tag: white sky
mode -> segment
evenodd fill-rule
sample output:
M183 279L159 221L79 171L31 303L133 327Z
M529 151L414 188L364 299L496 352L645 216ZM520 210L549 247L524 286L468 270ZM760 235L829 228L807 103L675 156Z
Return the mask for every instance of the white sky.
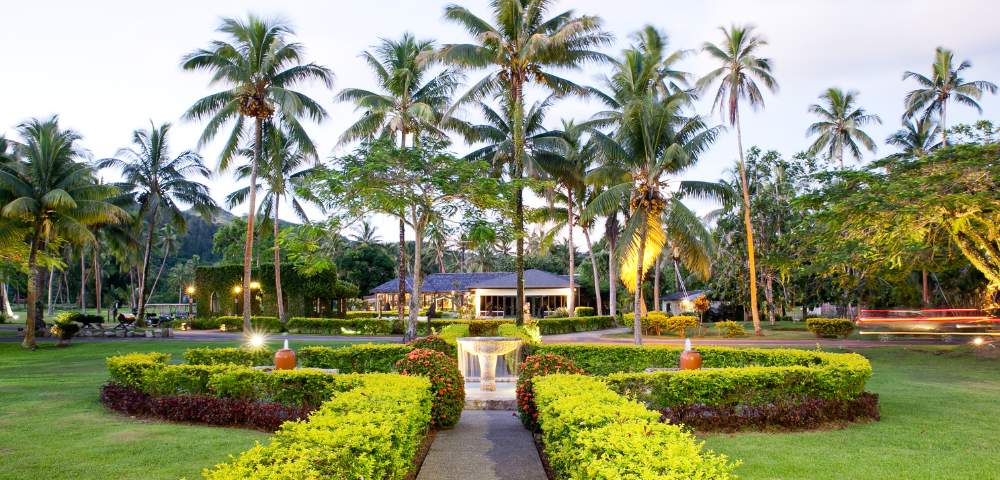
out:
M173 122L173 152L195 147L202 125L178 120L190 103L212 91L206 74L180 71L180 56L218 37L214 31L221 16L240 16L249 11L290 20L307 49L307 59L330 67L338 78L333 92L313 85L302 88L329 109L331 120L310 129L324 157L332 154L337 137L358 115L350 105L332 103L334 91L346 87L370 87L373 80L358 54L384 37L397 38L404 30L445 43L470 41L464 30L441 19L446 2L389 0L357 2L263 1L205 1L177 0L167 3L92 0L87 2L67 1L12 2L4 6L0 41L4 51L0 77L0 132L14 137L14 127L26 118L59 114L64 125L84 134L84 145L97 157L107 157L129 142L132 130L153 122ZM923 0L793 0L688 2L628 0L562 0L553 11L568 9L601 16L618 42L608 53L619 52L631 33L648 23L667 31L672 48L696 49L705 41L718 41L717 25L751 22L770 40L763 54L773 59L781 90L766 97L767 109L744 118L744 144L779 150L788 156L807 147L804 130L813 120L805 109L829 85L859 90L861 105L882 117L884 124L868 130L879 141L898 128L903 96L914 84L900 81L903 70L928 71L936 45L954 49L958 58L974 61L966 79L1000 81L1000 35L993 0L957 0L950 2ZM727 133L684 178L717 180L735 157L735 134ZM549 116L550 127L558 127L560 118L588 118L600 105L577 100L565 100ZM225 173L208 181L218 201L237 186ZM976 111L959 105L949 109L949 124L977 120ZM700 76L712 66L704 56L696 55L683 62L682 68ZM566 76L585 83L594 83L605 69L592 67ZM991 95L981 101L985 118L997 120L1000 98ZM487 0L469 0L460 2L485 18L489 13ZM212 167L217 161L218 145L208 145L201 152ZM383 241L393 239L394 221L386 220L381 227ZM891 147L880 145L880 154L891 153ZM457 153L464 154L468 148L456 144ZM699 113L708 114L706 103Z

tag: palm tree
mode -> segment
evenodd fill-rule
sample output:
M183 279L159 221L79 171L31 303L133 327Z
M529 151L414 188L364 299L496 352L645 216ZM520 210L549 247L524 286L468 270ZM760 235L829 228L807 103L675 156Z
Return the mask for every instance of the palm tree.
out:
M295 85L307 81L320 81L328 88L332 87L333 75L329 69L312 63L302 64L304 46L288 39L295 34L289 25L279 20L265 19L249 14L246 19L224 18L218 30L229 39L213 41L208 48L195 50L182 59L182 68L186 70L205 70L213 73L212 84L221 83L228 88L197 100L184 115L185 119L208 120L198 145L203 145L212 140L223 126L231 123L233 127L221 151L218 170L226 171L239 151L240 143L248 133L248 119L253 122L254 156L251 167L246 236L244 245L243 284L244 305L251 305L251 264L254 240L254 215L256 204L257 167L262 161L263 123L275 116L284 125L303 151L316 156L315 146L298 119L304 116L318 122L328 117L325 109L307 95L293 89ZM250 332L251 309L243 308L243 332Z
M149 130L138 129L133 132L132 147L120 149L114 158L104 159L98 162L98 168L120 168L124 180L118 186L120 190L130 195L138 206L136 217L140 230L144 230L143 249L137 276L139 318L144 318L146 303L153 290L147 291L149 268L155 237L163 222L168 222L181 232L186 230L186 221L178 202L190 205L205 217L210 217L219 208L211 197L208 187L193 178L209 176L210 172L204 165L201 156L192 151L185 151L175 157L171 157L169 145L170 123L155 126L151 123Z
M366 244L379 244L379 238L377 230L373 224L367 219L365 219L360 222L360 230L353 236L353 240L359 243Z
M381 92L355 88L344 89L337 96L337 100L352 102L359 109L365 111L363 117L349 127L340 138L341 144L360 139L381 136L393 138L398 134L401 148L406 148L408 134L415 139L423 132L442 134L440 129L446 127L457 128L459 122L445 118L444 113L458 84L461 75L451 69L444 69L436 75L428 79L434 60L434 42L427 40L416 40L411 33L404 33L399 41L383 39L374 52L362 52L362 57L374 73ZM406 268L405 221L403 212L392 212L399 218L398 269L399 273L398 308L399 319L403 318L404 308Z
M939 46L935 52L935 59L931 68L932 72L929 78L918 73L906 71L903 76L904 80L912 78L919 84L919 88L911 91L905 96L905 107L904 120L914 117L919 110L923 110L923 117L928 118L938 113L942 144L947 146L947 112L948 102L952 100L972 107L982 114L982 108L977 102L985 92L995 94L997 90L996 84L986 81L967 81L961 77L963 70L971 68L972 64L969 60L962 61L956 69L953 63L954 52Z
M903 127L888 137L885 142L900 148L900 152L889 157L893 158L919 158L942 146L940 142L934 143L941 129L931 118L922 117L917 119L904 122Z
M258 167L264 180L263 184L249 185L233 192L227 196L227 205L231 208L245 202L251 189L257 190L265 188L267 192L260 202L257 214L262 219L260 227L265 230L269 224L272 229L274 241L273 256L273 264L275 279L275 298L279 320L283 323L287 322L282 285L280 242L280 204L283 198L289 200L295 214L302 221L308 223L309 219L303 206L304 202L314 203L311 198L301 197L293 187L313 172L314 168L300 169L304 164L315 161L316 157L312 156L301 150L294 137L285 129L279 128L270 121L264 124L263 147L265 157ZM237 168L235 174L236 180L243 180L253 175L253 165L246 164ZM249 157L253 149L244 149L244 156Z
M511 108L506 122L511 126L511 140L513 153L512 178L516 181L514 225L516 244L517 300L516 315L518 325L524 321L524 217L523 190L520 183L524 170L526 156L524 87L532 81L559 94L586 91L570 81L552 74L549 70L555 68L575 69L587 62L604 62L608 57L591 49L611 44L612 36L601 30L600 18L592 16L577 16L570 10L545 19L551 3L545 0L495 0L491 2L494 25L481 18L464 7L452 4L445 8L445 18L460 25L476 38L478 44L448 44L441 51L441 56L446 62L470 69L490 69L489 73L470 88L455 106L489 97L501 97Z
M875 152L877 148L873 139L861 129L870 124L881 124L881 119L875 114L868 114L864 108L855 106L858 93L854 90L845 92L839 88L831 87L819 97L823 104L814 104L809 106L809 112L820 116L820 121L811 124L807 130L807 136L819 135L809 149L809 153L814 155L825 149L828 159L835 159L840 169L843 169L843 153L846 148L856 160L860 160L861 154L859 143L868 151Z
M739 111L740 100L746 100L752 108L763 108L764 100L758 82L773 92L779 87L772 74L772 63L770 59L758 56L758 51L768 43L760 36L755 33L755 27L748 25L739 26L735 25L728 28L720 27L724 37L721 43L717 45L706 42L702 49L721 65L707 74L698 83L699 89L703 89L718 81L719 85L714 101L713 108L718 108L730 125L736 128L742 194L748 256L751 312L755 335L762 336L757 301L757 284L753 232L751 222L750 201L746 172Z
M670 186L676 182L680 194L725 197L724 189L717 184L689 181L676 181L675 176L695 163L699 156L716 138L722 127L707 127L699 116L683 116L683 110L689 103L689 98L683 92L661 97L651 90L644 100L631 100L631 107L611 136L594 130L592 137L608 163L620 165L628 174L616 184L610 186L593 200L584 214L589 218L598 215L610 215L616 213L626 198L629 205L629 212L621 236L626 241L617 246L622 260L621 280L634 295L633 330L636 345L641 345L641 320L645 309L641 297L642 278L659 257L668 240L665 220L672 221L670 216L664 217L664 212L677 208L678 197L670 194Z
M545 196L550 198L549 208L541 211L549 213L547 220L556 220L555 228L550 230L549 239L565 227L567 231L567 239L570 291L575 293L575 259L574 230L578 223L579 210L586 204L588 193L592 191L587 184L587 174L598 153L596 145L587 141L584 134L591 127L587 124L577 124L570 120L563 120L562 129L549 132L539 138L540 147L534 155L534 160L548 176L556 182L556 189ZM597 280L597 269L592 250L590 251L593 270L598 311L601 307L599 282ZM574 310L574 296L570 295L567 308L571 315ZM561 203L564 207L560 212L556 210L555 203ZM588 249L593 250L587 233Z
M95 239L86 225L103 222L113 223L127 220L128 213L105 200L115 194L116 188L96 182L91 167L77 160L85 155L79 146L80 135L71 130L61 128L56 116L45 120L33 119L19 125L17 129L22 140L16 147L16 160L0 164L0 187L4 192L0 216L27 226L29 249L27 259L28 283L27 314L23 347L35 349L35 326L41 321L38 297L41 281L39 255L44 253L49 239L62 238L79 243L91 242Z

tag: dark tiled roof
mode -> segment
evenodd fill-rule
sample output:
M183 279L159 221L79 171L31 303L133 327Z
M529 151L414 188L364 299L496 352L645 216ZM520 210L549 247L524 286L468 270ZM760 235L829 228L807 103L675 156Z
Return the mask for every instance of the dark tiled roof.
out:
M430 293L439 292L462 291L474 288L516 288L516 274L511 272L478 272L474 273L437 273L427 275L424 279L421 291ZM569 283L568 277L557 275L539 270L531 269L525 271L525 288L567 288ZM370 293L398 293L398 279L393 279L372 289ZM412 291L412 278L406 278L406 291Z

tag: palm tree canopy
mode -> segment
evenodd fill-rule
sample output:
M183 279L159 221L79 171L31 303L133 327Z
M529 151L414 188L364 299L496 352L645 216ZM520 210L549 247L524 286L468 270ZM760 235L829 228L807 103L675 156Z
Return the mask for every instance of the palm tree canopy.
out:
M447 44L441 49L440 56L445 62L467 68L480 69L494 67L492 71L477 83L457 102L455 106L470 102L477 102L507 90L513 85L519 86L532 81L544 85L557 93L586 93L585 89L548 71L552 68L579 68L585 61L604 62L608 57L594 49L611 44L613 37L601 29L600 18L592 16L576 16L572 9L546 19L551 2L546 0L495 0L491 2L494 25L481 18L464 7L453 4L446 7L445 18L462 26L477 40L477 44Z
M33 119L19 125L17 129L22 141L13 145L12 152L0 166L0 183L4 201L0 213L6 219L39 228L42 237L52 239L60 237L79 244L91 243L96 239L88 226L99 223L117 223L127 221L129 216L125 210L106 201L117 193L117 187L97 183L92 167L79 159L86 158L86 153L79 145L82 136L72 130L62 129L56 116L44 120Z
M998 87L993 83L986 81L966 81L962 76L963 72L973 65L967 60L963 61L955 68L954 63L954 55L952 51L939 46L935 52L935 60L931 67L931 77L910 71L903 72L903 80L912 79L918 83L918 88L911 91L905 96L905 106L904 119L910 119L923 109L922 116L929 117L934 114L940 114L950 99L974 108L981 113L982 109L978 102L984 92L996 93Z
M903 127L888 137L885 142L899 148L900 152L892 157L914 158L921 157L940 147L941 143L937 141L941 131L940 126L930 118L922 117L917 119L904 122Z
M705 43L702 49L721 65L708 73L697 82L698 89L703 91L718 80L719 86L714 99L713 109L718 108L725 119L732 125L736 123L738 112L738 104L740 100L747 100L752 108L759 108L763 106L764 100L758 82L773 92L777 91L779 85L772 75L773 63L771 59L758 56L757 51L768 43L762 37L756 34L754 25L733 25L728 28L720 27L724 38L719 44Z
M443 135L442 127L459 127L454 119L445 119L443 113L450 103L452 95L462 77L458 71L446 68L427 79L436 60L434 42L427 40L418 40L410 33L406 31L399 40L382 39L372 52L366 51L361 55L374 74L380 91L374 91L358 88L346 88L335 96L338 101L354 103L357 109L363 111L363 116L342 134L339 141L343 143L378 136L390 136L403 132L412 133L429 132Z
M514 150L511 123L511 106L505 97L501 97L500 110L485 102L479 104L484 123L469 126L465 131L466 140L472 143L484 143L485 145L467 154L465 159L487 161L491 167L491 176L496 177L514 173L509 170L514 165ZM532 154L536 149L536 143L544 143L548 131L544 125L544 120L555 99L553 94L540 101L533 102L524 118L525 148L528 153L525 160L525 171L529 176L538 173L539 166L532 160L536 157Z
M226 89L207 96L195 102L184 115L185 119L209 119L198 144L203 145L212 140L224 125L233 125L220 156L219 171L228 169L247 133L245 118L267 119L275 114L308 153L315 155L316 148L298 119L304 116L318 122L327 117L327 112L319 103L293 88L298 84L307 81L320 81L329 89L332 85L334 76L328 68L312 63L303 63L304 46L288 39L295 34L289 24L277 19L266 19L251 14L244 19L224 18L218 30L227 39L211 41L207 48L199 49L184 56L181 65L184 70L204 70L212 73L211 84L222 84Z
M881 124L881 119L876 114L870 114L863 108L856 105L858 93L852 90L846 92L838 88L830 87L819 98L822 103L810 105L808 111L820 117L819 121L810 125L807 130L807 136L818 136L809 149L809 153L814 155L825 149L829 158L840 158L841 152L846 148L855 159L861 159L861 146L872 153L878 149L874 141L862 128L872 124Z
M132 147L120 149L114 158L99 160L97 168L120 168L123 179L117 186L132 197L139 206L139 216L144 217L155 205L160 215L165 216L181 232L186 231L186 220L183 216L179 202L187 204L207 219L219 210L207 187L193 178L210 176L210 171L203 163L201 156L192 151L185 151L175 157L171 157L169 139L170 123L154 126L151 121L149 130L138 129L133 132Z

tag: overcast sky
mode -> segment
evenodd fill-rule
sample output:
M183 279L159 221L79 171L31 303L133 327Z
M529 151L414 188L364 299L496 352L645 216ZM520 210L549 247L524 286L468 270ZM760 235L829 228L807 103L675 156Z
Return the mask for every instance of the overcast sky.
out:
M289 20L307 49L307 59L330 67L337 77L334 89L372 86L372 76L357 55L384 37L395 38L405 31L443 43L470 41L465 31L441 19L446 2L396 0L319 2L286 0L281 2L176 0L168 3L93 0L20 2L3 5L3 65L0 69L0 132L14 137L14 126L28 118L60 114L63 125L82 132L85 146L97 157L108 157L130 141L131 131L152 122L173 122L173 152L195 147L202 125L178 119L192 102L212 91L207 74L184 72L177 66L182 55L215 39L220 16L242 16L248 11ZM626 44L631 33L649 23L669 33L671 48L696 49L705 41L719 41L718 25L753 22L770 43L761 53L773 59L780 92L766 95L766 109L744 117L744 144L779 150L789 156L807 147L804 130L813 120L806 109L827 86L859 90L861 104L885 123L868 131L879 142L899 127L903 95L915 85L901 81L903 71L929 72L935 46L945 46L974 63L965 78L1000 83L1000 38L994 0L957 0L950 2L923 0L798 0L692 2L624 0L565 0L556 3L554 12L572 8L579 13L599 15L616 38L613 54ZM359 115L351 106L332 102L334 92L312 85L301 88L328 108L331 120L309 128L324 158L332 154L338 135ZM736 153L735 134L727 133L684 178L716 180L731 166ZM560 118L587 119L600 105L572 98L561 102L549 117L550 126L557 127ZM207 181L219 201L237 185L224 173ZM712 67L706 56L693 55L681 67L700 76ZM949 109L949 124L979 119L974 110L957 105ZM582 83L596 83L606 70L599 66L566 75ZM984 118L999 120L1000 98L991 95L983 99ZM489 16L487 0L472 0L460 2L484 18ZM212 167L217 163L218 145L207 145L201 152ZM393 239L394 221L384 224L382 239ZM892 153L892 148L880 143L878 155ZM709 114L710 104L702 104L699 113ZM464 154L469 147L456 144L455 151ZM113 180L116 174L108 171L104 178Z

